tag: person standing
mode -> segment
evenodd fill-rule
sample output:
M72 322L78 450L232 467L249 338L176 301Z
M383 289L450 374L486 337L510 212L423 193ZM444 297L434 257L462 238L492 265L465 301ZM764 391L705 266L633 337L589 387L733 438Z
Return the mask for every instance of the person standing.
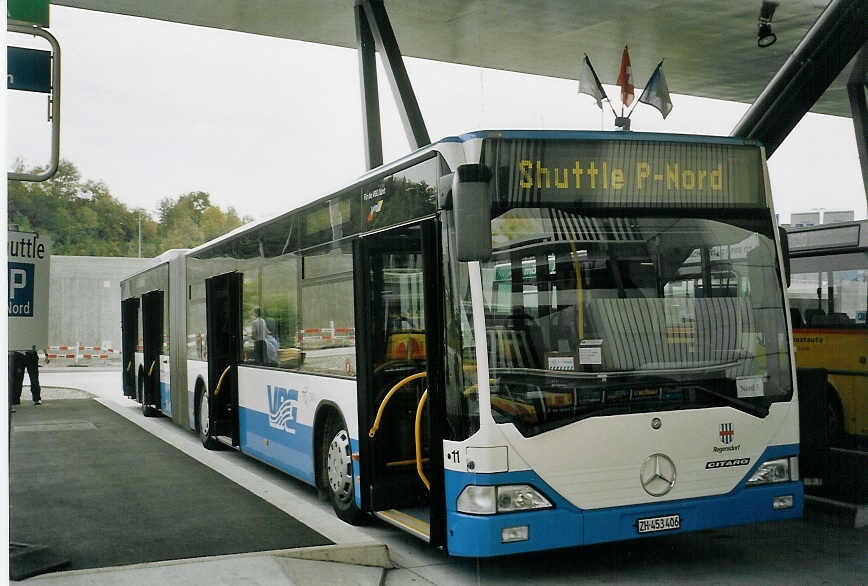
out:
M14 379L10 387L10 392L12 399L12 405L20 404L22 390L25 369L30 379L30 388L32 399L35 405L41 405L41 388L38 375L38 355L34 345L31 350L13 352L14 355L11 360Z
M20 404L20 398L22 387L24 369L23 360L23 356L21 352L10 350L8 353L8 393L10 406Z

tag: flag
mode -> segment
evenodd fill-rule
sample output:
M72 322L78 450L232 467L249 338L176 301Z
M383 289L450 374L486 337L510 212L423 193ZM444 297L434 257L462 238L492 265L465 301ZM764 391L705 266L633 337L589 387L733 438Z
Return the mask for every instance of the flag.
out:
M624 105L628 107L631 105L634 99L634 89L631 66L628 49L625 45L622 55L620 70L617 83L621 88L621 100Z
M602 109L602 100L608 100L608 97L596 73L591 64L587 54L585 54L579 73L578 82L578 93L583 93L592 96L596 101L598 108Z
M638 100L652 106L659 110L665 120L673 107L670 97L667 83L662 68L663 60L657 66Z

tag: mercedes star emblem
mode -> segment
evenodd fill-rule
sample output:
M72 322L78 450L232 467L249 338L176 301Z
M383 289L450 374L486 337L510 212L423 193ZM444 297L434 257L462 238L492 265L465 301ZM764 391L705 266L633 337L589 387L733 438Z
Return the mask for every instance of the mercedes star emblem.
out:
M660 453L656 453L648 457L643 464L640 470L640 480L644 489L649 495L658 497L665 495L674 487L676 480L676 469L674 464L670 458Z

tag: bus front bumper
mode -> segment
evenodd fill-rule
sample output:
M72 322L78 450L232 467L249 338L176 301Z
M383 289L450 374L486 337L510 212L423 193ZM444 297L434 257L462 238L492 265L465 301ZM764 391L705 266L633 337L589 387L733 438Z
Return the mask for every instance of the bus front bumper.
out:
M594 510L580 510L554 495L555 506L551 509L492 515L470 515L454 510L454 497L447 513L447 545L450 555L464 557L486 557L694 531L742 524L800 518L803 511L803 488L800 481L741 488L727 495ZM487 475L473 474L475 484L489 484L479 480L484 475L492 484L527 483L546 490L546 496L553 495L535 473L529 471ZM447 471L447 495L456 494L456 481L465 487L468 474ZM789 503L790 499L781 497L791 497L791 505L784 508L775 508ZM640 533L640 519L645 531Z

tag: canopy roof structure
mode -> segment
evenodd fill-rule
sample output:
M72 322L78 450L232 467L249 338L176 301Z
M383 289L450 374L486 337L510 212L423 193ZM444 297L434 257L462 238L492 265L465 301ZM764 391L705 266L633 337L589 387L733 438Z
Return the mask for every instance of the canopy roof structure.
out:
M583 54L588 53L603 83L615 84L623 45L630 45L634 82L641 88L659 60L664 58L668 87L673 93L753 103L819 17L828 3L824 0L781 0L771 23L778 42L764 49L756 45L761 0L730 2L714 0L608 0L602 1L544 0L387 0L386 5L403 56L571 79L576 79ZM353 0L117 0L52 0L52 4L352 48L356 47ZM849 63L810 110L820 113L851 117L847 86L853 65Z

